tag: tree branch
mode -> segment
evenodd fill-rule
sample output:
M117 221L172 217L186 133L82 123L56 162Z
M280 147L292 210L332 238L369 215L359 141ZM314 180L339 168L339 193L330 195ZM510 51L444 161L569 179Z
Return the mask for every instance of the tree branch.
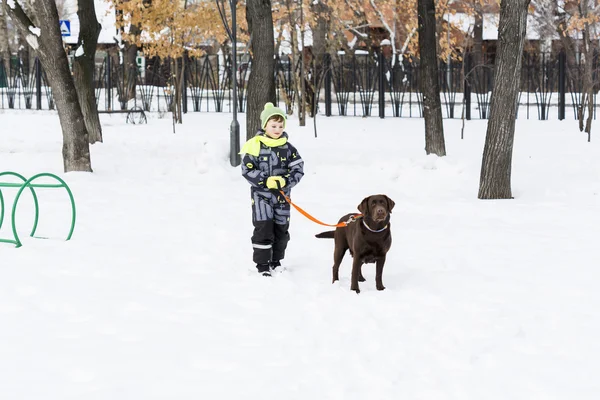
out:
M404 43L399 52L400 55L403 55L406 51L411 40L414 34L417 33L417 27L414 27L407 36L407 37Z
M27 15L19 3L15 0L9 5L6 0L2 0L5 6L5 8L14 20L20 23L22 29L30 33L29 31L29 27L37 28L35 25Z
M228 22L227 16L224 3L219 1L220 0L215 0L219 14L227 34L230 40L233 41L233 33Z
M370 3L373 8L379 17L380 20L384 26L387 30L390 36L390 40L392 48L392 54L396 54L395 42L396 38L395 37L395 33L391 26L388 23L385 18L382 11L377 7L374 0L370 0ZM395 19L395 15L394 13L394 17Z

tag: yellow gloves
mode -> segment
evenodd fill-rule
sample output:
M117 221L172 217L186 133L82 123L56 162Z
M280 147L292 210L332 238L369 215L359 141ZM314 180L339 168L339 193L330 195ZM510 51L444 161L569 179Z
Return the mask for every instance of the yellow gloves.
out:
M268 189L281 189L286 186L286 182L284 178L280 176L271 176L267 178L266 185Z

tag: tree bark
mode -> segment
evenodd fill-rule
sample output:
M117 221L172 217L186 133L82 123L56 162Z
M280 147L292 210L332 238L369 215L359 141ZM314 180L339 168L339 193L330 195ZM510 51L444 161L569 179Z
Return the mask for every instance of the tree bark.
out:
M0 3L0 59L2 59L3 64L6 74L5 76L8 78L10 65L10 57L11 57L7 24L6 18L7 14L4 3Z
M439 156L446 156L440 96L440 88L438 76L438 63L437 50L435 8L434 0L418 0L418 13L419 35L418 39L420 55L420 87L423 94L423 102L425 126L425 146L426 154L435 154Z
M314 118L315 105L318 101L321 83L325 72L324 65L324 60L325 54L329 52L328 39L328 34L330 30L330 21L328 15L329 8L321 1L316 2L311 2L311 11L315 19L315 24L312 30L313 38L312 54L313 56L313 69L312 74L313 76L311 108L310 113Z
M37 49L38 55L45 71L54 96L63 134L63 146L62 151L64 168L64 172L77 171L92 172L88 139L88 135L73 79L70 71L66 54L63 48L56 5L54 0L36 0L35 7L32 11L40 22L40 26L36 26L18 3L14 1L15 9L9 8L9 12L18 28L33 48ZM32 32L36 28L40 29L39 36ZM5 4L8 0L2 0Z
M330 10L324 2L319 1L310 3L311 11L313 13L315 20L315 25L312 30L313 36L313 43L312 50L315 57L320 61L322 57L328 50L327 38L329 30L329 19L327 13Z
M132 43L126 42L125 47L125 81L127 85L126 96L127 101L134 99L136 95L137 73L138 68L136 60L138 51L138 47L135 42ZM138 36L141 32L139 25L131 25L130 30L130 34Z
M95 96L93 79L95 66L95 53L99 34L101 30L101 26L98 22L95 10L94 1L86 0L78 0L78 9L77 13L80 24L80 29L77 49L75 55L73 69L73 77L77 91L79 101L82 110L90 144L103 141L102 136L102 130L99 118Z
M186 58L185 56L171 59L171 76L174 92L172 111L174 123L182 124L183 93L186 89L184 84L185 82L184 78L185 72Z
M583 67L583 91L578 111L579 127L580 131L585 131L588 135L588 141L591 141L591 124L593 117L594 98L593 94L594 86L592 71L593 73L593 52L591 47L591 43L589 29L589 24L586 23L583 32L583 36L582 55L584 60Z
M271 102L275 103L276 97L274 75L274 39L273 24L270 0L252 0L247 2L246 9L246 15L251 38L252 62L252 66L248 82L247 93L247 120L246 125L247 129L246 136L248 140L254 136L260 127L260 115L266 102Z
M528 7L531 0L502 0L500 14L498 34L498 44L496 62L496 71L491 98L490 113L483 156L478 198L483 199L512 199L511 186L511 169L515 124L523 50L525 38Z
M30 58L30 46L26 39L26 34L19 30L17 37L17 60L18 64L14 67L20 68L22 73L27 76L29 72Z
M580 131L584 130L588 135L588 142L591 142L591 131L594 106L594 88L593 69L594 57L593 44L591 36L591 29L593 29L587 21L590 13L588 1L581 1L579 5L579 11L584 20L582 51L584 60L583 92L579 113ZM588 113L584 129L584 121L587 107Z

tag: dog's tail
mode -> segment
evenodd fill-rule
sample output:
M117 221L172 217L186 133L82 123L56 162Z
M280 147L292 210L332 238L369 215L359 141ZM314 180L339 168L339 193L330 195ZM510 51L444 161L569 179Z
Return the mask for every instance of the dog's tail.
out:
M335 231L326 231L315 235L315 237L320 238L334 238L334 235Z

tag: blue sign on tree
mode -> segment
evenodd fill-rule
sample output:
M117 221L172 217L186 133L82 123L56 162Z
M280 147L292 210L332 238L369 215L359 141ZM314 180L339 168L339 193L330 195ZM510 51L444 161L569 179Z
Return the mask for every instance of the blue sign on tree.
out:
M59 21L61 34L63 36L69 36L71 35L70 22L69 20L61 20Z

